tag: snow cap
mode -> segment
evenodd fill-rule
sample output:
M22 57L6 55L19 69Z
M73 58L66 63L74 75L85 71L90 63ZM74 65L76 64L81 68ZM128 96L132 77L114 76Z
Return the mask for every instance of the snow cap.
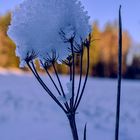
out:
M16 54L20 59L20 60L22 67L24 67L26 63L25 62L27 55L34 53L36 57L29 57L33 59L38 59L43 62L43 61L48 59L47 58L52 52L52 50L55 50L58 60L62 60L66 59L69 55L70 52L68 48L70 48L70 43L66 42L65 42L60 33L62 30L65 35L66 39L70 39L74 34L75 36L74 40L79 44L81 43L81 37L83 40L87 37L91 30L91 28L89 24L89 17L86 12L82 6L81 2L77 0L25 0L12 12L12 16L11 25L9 26L8 33L9 37L14 41L17 47L16 48Z

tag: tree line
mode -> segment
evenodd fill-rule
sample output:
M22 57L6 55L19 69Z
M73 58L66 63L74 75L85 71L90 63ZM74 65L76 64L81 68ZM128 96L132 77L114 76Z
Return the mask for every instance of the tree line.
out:
M92 26L91 40L90 53L90 74L91 76L104 77L109 77L113 78L117 77L117 71L118 61L117 57L118 53L118 29L117 22L114 21L113 23L108 22L104 27L105 28L101 30L98 24L98 22L94 22ZM19 60L18 59L15 55L15 47L16 49L14 42L8 37L7 32L8 27L10 24L11 19L11 15L12 14L8 13L6 15L0 16L0 63L0 67L9 68L14 67L18 68L19 64ZM127 58L128 52L132 45L131 38L128 32L124 30L123 31L123 39L122 37L123 43L123 49L122 54L123 58L122 67L122 71L123 77L130 78L140 78L140 56L134 57L133 61L131 65L127 66L126 61L127 63ZM69 71L67 69L65 65L63 67L59 67L57 63L57 68L59 72L59 73L68 74ZM79 72L79 68L80 62L76 61L76 69L77 75ZM84 61L85 63L86 61L86 56L83 57ZM83 69L84 73L85 69ZM75 56L78 57L80 56ZM26 70L28 69L23 69Z

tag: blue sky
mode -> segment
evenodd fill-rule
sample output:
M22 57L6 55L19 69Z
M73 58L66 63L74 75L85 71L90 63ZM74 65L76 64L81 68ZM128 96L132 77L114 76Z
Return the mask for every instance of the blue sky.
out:
M135 43L140 43L140 0L81 0L83 4L91 17L91 21L93 21L98 20L99 22L100 27L103 28L105 23L106 23L109 21L113 21L117 19L118 17L118 9L120 4L122 5L122 9L123 27L124 29L128 30ZM13 9L16 5L22 1L23 0L0 0L0 13L3 14L8 10Z

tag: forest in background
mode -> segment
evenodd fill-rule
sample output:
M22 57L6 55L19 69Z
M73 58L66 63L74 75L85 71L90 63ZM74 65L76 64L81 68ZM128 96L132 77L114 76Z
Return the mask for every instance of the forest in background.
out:
M92 26L91 40L90 53L90 74L91 76L104 77L109 77L113 78L117 77L117 65L118 57L117 59L118 53L118 29L117 22L114 21L113 23L108 22L105 26L103 30L101 30L98 24L98 22L94 22ZM0 16L0 67L7 68L18 68L19 66L19 61L17 57L15 55L15 49L16 47L14 43L7 35L7 30L11 20L11 15L12 14L8 13L6 15L2 16ZM127 57L129 50L132 46L132 43L131 38L128 32L127 31L123 31L123 65L122 69L123 73L123 77L128 78L140 78L140 56L138 55L134 56L131 65L127 66ZM59 67L57 64L57 68L60 74L61 73L67 74L69 72L68 71L65 65L63 67ZM76 69L77 74L79 71L79 63L77 58ZM84 56L84 62L86 62L86 56ZM29 70L27 69L22 69L25 70ZM82 70L85 71L85 69Z

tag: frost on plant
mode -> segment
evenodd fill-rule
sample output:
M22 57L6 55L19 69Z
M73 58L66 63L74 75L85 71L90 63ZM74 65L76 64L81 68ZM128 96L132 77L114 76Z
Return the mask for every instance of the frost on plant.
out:
M27 54L32 52L33 51L37 54L36 58L43 61L47 58L47 54L50 54L52 50L55 50L58 57L58 60L62 60L69 56L69 53L68 48L70 48L70 44L66 42L72 37L75 36L75 42L80 45L82 37L83 41L86 38L90 31L90 27L88 23L89 17L79 1L75 0L25 0L13 11L12 15L12 19L11 24L9 27L8 34L11 38L16 44L17 48L16 49L16 55L20 57L20 62L23 64L20 66L24 66L24 61L26 58Z
M12 20L8 30L8 34L12 40L16 43L16 54L20 59L20 67L25 67L26 64L30 69L40 84L49 95L55 102L64 112L68 118L73 138L73 140L79 140L75 118L76 111L83 95L87 80L89 68L89 56L90 36L90 32L91 28L89 24L89 17L86 12L82 6L81 2L77 0L25 0L12 12ZM64 63L68 67L69 73L69 82L65 84L67 87L67 91L65 91L56 68L55 63ZM40 63L40 65L46 72L58 94L58 95L54 94L44 82L41 78L35 66L34 61L37 59ZM79 57L80 66L80 70L78 88L75 84L75 60L77 53ZM86 64L87 69L86 74L84 78L82 78L83 60L83 53L86 48L87 66ZM55 75L57 79L57 84L52 77L48 69L49 67L53 68ZM85 136L86 130L85 128L84 133L84 140L86 140Z

